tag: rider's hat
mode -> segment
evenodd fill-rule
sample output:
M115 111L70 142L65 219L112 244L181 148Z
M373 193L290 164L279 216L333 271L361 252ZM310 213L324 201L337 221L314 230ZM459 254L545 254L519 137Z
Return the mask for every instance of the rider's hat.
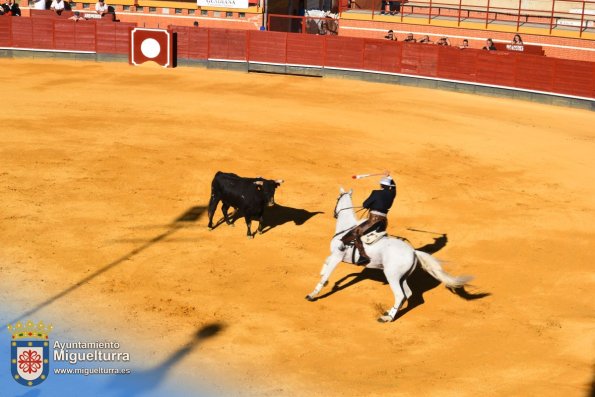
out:
M380 181L380 185L385 186L392 187L396 186L396 185L392 177L390 176L391 175L383 177Z

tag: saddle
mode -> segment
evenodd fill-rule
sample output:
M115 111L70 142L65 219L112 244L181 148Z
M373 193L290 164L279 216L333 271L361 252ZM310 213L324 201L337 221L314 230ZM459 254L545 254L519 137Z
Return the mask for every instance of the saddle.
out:
M366 234L362 236L361 237L362 242L367 245L371 245L387 235L386 231L377 232L379 231L373 231L371 232Z

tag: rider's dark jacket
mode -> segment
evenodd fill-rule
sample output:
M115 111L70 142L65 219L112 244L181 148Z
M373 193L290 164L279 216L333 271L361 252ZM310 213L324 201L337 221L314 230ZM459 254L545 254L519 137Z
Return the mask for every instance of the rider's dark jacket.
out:
M396 196L396 189L384 189L380 190L374 190L367 199L363 202L363 207L372 211L376 211L385 214L387 214L393 203Z

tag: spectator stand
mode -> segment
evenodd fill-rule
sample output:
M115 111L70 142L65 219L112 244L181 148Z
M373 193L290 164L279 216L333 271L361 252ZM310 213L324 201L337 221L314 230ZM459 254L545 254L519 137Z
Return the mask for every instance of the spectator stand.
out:
M476 28L480 26L487 30L519 31L523 28L530 28L543 30L550 35L560 35L564 36L571 32L580 38L586 33L595 34L595 0L553 0L547 3L531 2L527 3L522 0L441 0L437 1L429 0L403 1L400 6L401 12L396 15L382 15L383 0L341 0L339 10L341 18L352 19L360 19L376 21L436 25L443 23L447 26L470 27Z

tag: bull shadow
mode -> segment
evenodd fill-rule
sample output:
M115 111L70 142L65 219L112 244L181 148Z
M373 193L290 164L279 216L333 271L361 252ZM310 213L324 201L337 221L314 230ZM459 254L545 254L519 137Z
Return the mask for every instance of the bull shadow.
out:
M32 308L24 312L19 316L6 323L4 327L30 316L36 313L42 309L67 296L71 293L86 285L93 280L111 270L124 263L156 244L163 241L164 239L169 238L179 230L187 226L190 222L195 222L205 213L207 208L204 206L196 206L188 209L169 224L165 225L166 230L159 234L149 239L141 240L141 244L122 256L102 266L92 273L58 293L49 297Z
M406 306L400 309L395 318L395 320L402 317L410 311L425 303L423 294L439 286L440 282L427 273L418 265L407 280L407 282L412 292L412 296L406 301ZM319 300L330 296L338 292L365 280L370 280L388 285L386 277L382 269L377 269L363 268L362 272L348 274L336 282L329 292L318 297ZM446 233L433 239L433 242L415 249L429 254L433 254L439 251L447 245L448 240ZM449 289L453 293L466 300L471 300L480 299L490 295L490 293L472 293L463 288Z
M262 231L263 234L277 227L289 222L293 222L297 226L301 226L317 214L324 214L320 211L311 212L304 209L295 208L279 205L274 205L274 206L266 209L263 218L264 227Z
M274 206L265 208L263 219L263 225L262 234L266 233L278 226L280 226L289 222L293 222L297 226L301 226L317 214L322 214L325 212L317 211L311 212L304 209L294 208L275 204ZM236 210L228 214L232 226L235 226L236 221L244 219L244 215L241 210ZM213 224L213 230L225 222L223 217ZM252 221L259 221L255 218L252 218Z
M129 375L118 375L114 376L113 381L106 386L112 392L106 394L124 397L131 397L144 395L159 388L171 370L198 347L202 342L215 336L223 330L224 325L219 323L214 323L203 327L196 331L190 340L162 362L149 369L138 371L134 371Z

